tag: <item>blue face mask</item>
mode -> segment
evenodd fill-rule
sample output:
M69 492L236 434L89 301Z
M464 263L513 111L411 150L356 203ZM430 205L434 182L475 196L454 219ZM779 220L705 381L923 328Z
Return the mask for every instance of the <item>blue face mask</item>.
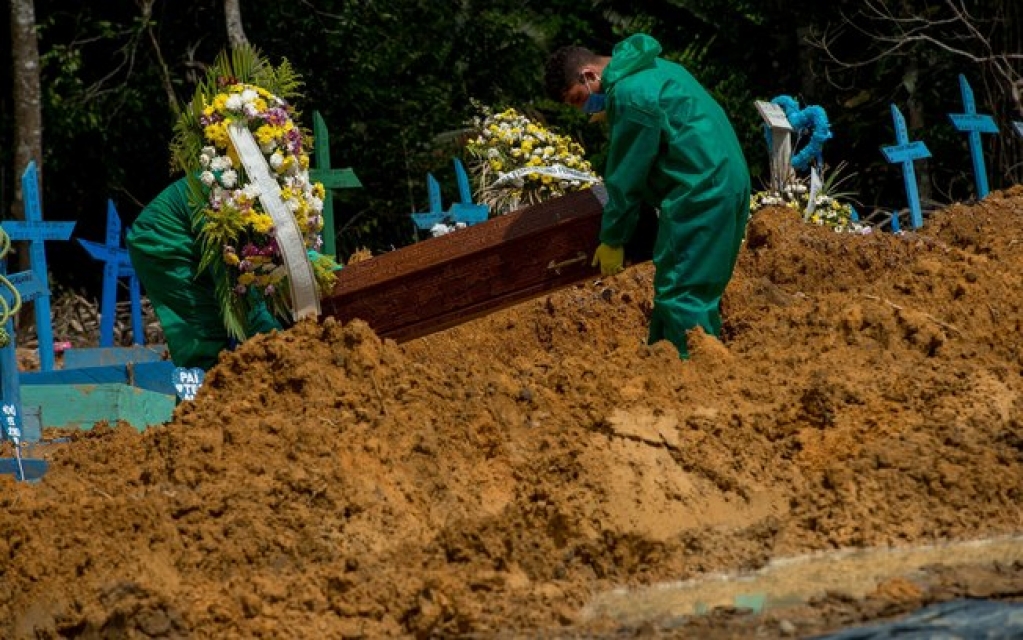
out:
M585 77L581 77L582 82L587 89L589 95L583 106L583 111L587 114L595 114L604 111L606 107L606 93L594 93L590 88L589 82L586 81Z
M606 107L606 94L602 93L592 93L592 91L583 106L583 111L588 114L596 114L604 111Z

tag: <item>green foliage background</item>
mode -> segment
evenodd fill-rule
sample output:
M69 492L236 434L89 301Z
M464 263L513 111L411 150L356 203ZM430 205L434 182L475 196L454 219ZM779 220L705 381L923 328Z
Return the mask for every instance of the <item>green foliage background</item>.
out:
M889 104L912 106L911 136L925 140L935 156L920 173L934 202L970 198L973 185L964 138L950 127L947 113L961 111L956 74L966 73L974 87L979 110L996 115L1005 135L984 139L992 157L989 174L992 189L1021 181L1021 147L1009 131L1009 119L1022 119L987 66L921 44L862 66L841 68L807 41L807 36L851 22L876 27L858 15L861 2L801 3L743 0L333 0L286 3L247 0L241 5L247 37L275 64L286 57L306 81L300 108L309 127L313 110L322 113L328 125L334 166L353 166L365 188L341 193L336 208L340 258L363 246L379 253L417 240L408 213L426 209L425 172L432 171L443 184L446 202L455 194L451 161L474 98L495 107L512 106L581 139L599 168L604 132L542 96L542 68L546 55L562 44L579 43L604 53L629 32L648 31L663 43L666 57L682 62L723 102L742 138L757 186L767 180L767 148L762 124L753 103L784 94L827 109L835 136L824 150L827 163L847 162L856 176L847 187L857 192L860 211L904 207L900 172L884 162L878 148L893 141ZM222 3L212 0L153 0L151 15L139 15L142 3L119 0L82 4L71 0L35 0L44 93L44 215L49 219L78 219L77 236L102 239L106 199L113 199L126 225L171 180L169 150L176 110L190 97L203 69L227 46ZM1017 0L968 3L1000 47L1018 53L1022 10ZM0 92L0 193L6 217L22 167L12 167L12 98L9 83ZM96 287L101 273L73 243L51 251L55 276L73 286ZM876 43L849 27L834 43L833 54L850 60L865 59L877 51ZM939 16L942 7L921 0L904 0L899 7ZM10 69L10 51L5 49L3 63Z

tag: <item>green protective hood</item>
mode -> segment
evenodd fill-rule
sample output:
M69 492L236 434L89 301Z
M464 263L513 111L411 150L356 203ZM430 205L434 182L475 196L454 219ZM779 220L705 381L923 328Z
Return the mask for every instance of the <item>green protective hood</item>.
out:
M601 80L603 90L607 91L622 78L652 65L663 49L658 41L648 35L639 33L631 36L617 44L612 53L611 59L602 74Z

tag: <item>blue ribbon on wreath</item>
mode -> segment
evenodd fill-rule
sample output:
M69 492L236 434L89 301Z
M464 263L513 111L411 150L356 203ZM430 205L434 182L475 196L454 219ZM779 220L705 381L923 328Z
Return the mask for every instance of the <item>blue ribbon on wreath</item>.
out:
M793 128L800 136L810 131L810 139L802 149L791 158L791 165L797 170L803 171L808 169L811 161L816 160L822 164L822 152L823 144L832 137L827 116L823 108L817 105L812 105L800 110L798 101L789 96L784 95L773 98L772 103L781 107Z

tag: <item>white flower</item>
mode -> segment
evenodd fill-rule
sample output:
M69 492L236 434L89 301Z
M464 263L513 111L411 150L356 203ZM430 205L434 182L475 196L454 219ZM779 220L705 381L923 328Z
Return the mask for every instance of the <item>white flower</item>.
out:
M243 112L246 117L252 118L256 117L259 113L258 109L251 103L245 103L242 109Z
M210 187L216 182L216 178L214 174L210 171L206 170L201 173L200 179L205 186Z
M487 152L487 157L492 159L494 158L498 158L500 155L500 151L496 148L490 148Z
M270 166L277 171L283 164L284 160L283 154L279 152L275 152L270 156L269 161Z
M250 182L242 188L242 192L245 197L250 200L255 200L262 194L259 188L254 182Z
M244 103L240 95L236 94L231 94L228 98L225 103L225 108L230 111L235 112L239 111L243 108Z
M234 188L237 183L237 179L238 175L236 171L232 169L224 170L221 176L221 184L226 188L230 189Z
M270 140L259 147L264 155L268 155L275 151L277 147L276 141Z
M233 167L233 163L229 156L218 156L212 159L210 165L210 170L215 171L222 171Z
M241 100L247 103L251 103L258 98L258 94L255 90L251 89L245 89L241 94Z
M324 204L322 199L314 196L309 196L308 201L310 207L314 212L318 213L322 212Z

